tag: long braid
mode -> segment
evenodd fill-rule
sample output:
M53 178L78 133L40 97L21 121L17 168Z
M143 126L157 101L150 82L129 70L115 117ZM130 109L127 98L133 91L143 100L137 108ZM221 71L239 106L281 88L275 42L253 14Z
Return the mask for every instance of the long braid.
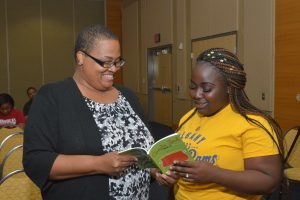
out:
M276 145L282 158L284 154L283 149L283 138L282 131L278 123L269 115L251 104L244 90L246 82L246 74L244 70L243 64L241 63L236 55L223 48L212 48L205 51L199 55L197 59L197 63L205 61L210 63L218 68L223 76L228 86L230 103L234 110L238 113L242 115L247 121L260 127L266 131L272 139ZM248 116L249 114L258 115L266 119L269 123L275 133L277 137L278 143L276 141L273 137L271 133L258 121Z

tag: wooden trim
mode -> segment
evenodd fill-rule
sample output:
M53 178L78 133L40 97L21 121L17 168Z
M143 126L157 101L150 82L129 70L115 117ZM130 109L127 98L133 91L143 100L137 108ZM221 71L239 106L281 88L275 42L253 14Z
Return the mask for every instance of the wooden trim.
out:
M122 44L122 0L107 0L106 3L106 24L109 29L118 36L120 40L120 44ZM114 82L119 84L123 84L122 71L121 69L120 71L116 73L115 81Z
M276 46L275 51L275 96L275 117L283 129L286 130L289 128L300 124L300 102L296 100L296 94L300 92L300 59L299 61L300 43L300 4L300 0L276 0L276 29L275 42Z

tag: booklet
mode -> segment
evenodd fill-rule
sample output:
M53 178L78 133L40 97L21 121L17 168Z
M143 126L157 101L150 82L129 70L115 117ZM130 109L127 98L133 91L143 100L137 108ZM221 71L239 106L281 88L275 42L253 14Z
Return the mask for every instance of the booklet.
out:
M184 143L181 139L178 133L174 133L161 139L154 143L148 151L142 148L132 148L119 152L119 154L126 155L132 155L138 158L138 162L137 164L141 169L150 168L159 168L163 174L168 171L170 166L172 165L174 160L184 160L182 161L190 160L192 161L193 159Z

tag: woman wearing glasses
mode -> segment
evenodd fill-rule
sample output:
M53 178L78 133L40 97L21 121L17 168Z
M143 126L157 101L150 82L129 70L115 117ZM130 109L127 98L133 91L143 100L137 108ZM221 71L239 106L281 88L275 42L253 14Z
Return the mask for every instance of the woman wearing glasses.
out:
M24 167L27 174L41 189L43 197L48 200L73 199L86 199L90 200L97 199L149 199L150 170L139 170L135 164L137 158L130 156L122 156L115 153L133 147L140 147L148 149L153 142L153 138L145 125L142 111L136 96L128 89L113 84L115 73L126 64L120 54L120 45L116 36L103 26L95 25L86 28L78 36L75 48L76 68L73 77L51 84L46 85L41 88L31 108L31 115L25 130L24 153Z

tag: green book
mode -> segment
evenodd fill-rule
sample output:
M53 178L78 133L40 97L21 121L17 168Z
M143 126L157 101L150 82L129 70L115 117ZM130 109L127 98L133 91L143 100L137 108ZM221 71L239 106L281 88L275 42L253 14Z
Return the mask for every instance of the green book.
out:
M154 143L148 151L142 148L133 148L129 149L119 152L119 154L126 155L132 155L138 158L138 165L140 169L151 168L159 168L162 173L166 173L171 165L173 165L173 160L193 160L189 152L189 151L180 137L178 133L174 133L161 139Z

